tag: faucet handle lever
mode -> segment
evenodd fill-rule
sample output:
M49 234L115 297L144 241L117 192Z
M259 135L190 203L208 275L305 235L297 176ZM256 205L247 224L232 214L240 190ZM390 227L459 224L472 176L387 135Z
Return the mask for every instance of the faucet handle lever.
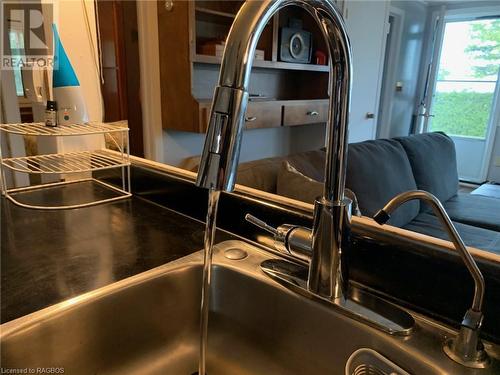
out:
M245 220L258 227L274 235L278 235L278 230L275 228L269 225L263 221L252 215L247 213L245 216Z
M311 241L311 230L297 225L283 224L276 228L271 226L250 214L245 214L245 220L268 232L274 236L274 248L284 254L293 256L305 262L310 262L312 248Z

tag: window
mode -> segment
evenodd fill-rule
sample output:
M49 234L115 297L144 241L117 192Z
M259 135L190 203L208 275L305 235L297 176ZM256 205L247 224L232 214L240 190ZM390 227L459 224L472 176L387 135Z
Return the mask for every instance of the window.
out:
M431 131L443 131L450 135L484 139L487 133L500 62L500 19L486 19L452 22L446 22L435 92L432 105L434 117L431 123Z
M22 32L11 27L9 31L9 42L12 56L15 60L20 59L24 57L24 37ZM17 65L14 69L15 84L16 88L16 93L18 97L24 97L24 88L22 78L21 67Z

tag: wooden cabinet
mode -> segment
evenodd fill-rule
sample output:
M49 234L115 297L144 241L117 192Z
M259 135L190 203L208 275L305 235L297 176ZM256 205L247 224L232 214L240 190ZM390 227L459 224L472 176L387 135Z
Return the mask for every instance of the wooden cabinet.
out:
M292 126L310 124L323 123L327 121L328 111L328 100L305 100L301 101L289 101L284 104L283 109L283 126Z
M249 101L247 108L245 129L270 128L270 127L291 126L325 123L328 117L328 99L318 99L314 100L282 100L260 101ZM211 100L207 100L200 103L200 123L202 124L201 131L205 133L209 121Z
M282 126L282 101L273 100L271 101L249 101L247 106L245 129L252 129L263 128L278 127ZM207 100L205 101L201 101L200 106L200 115L201 131L206 132L209 121L211 100Z
M245 126L246 129L267 128L272 127L277 127L281 126L282 122L282 107L280 101L249 101L245 118L246 121Z
M244 1L196 1L175 1L172 10L167 10L162 1L158 2L159 46L160 62L162 115L163 128L181 131L202 133L206 131L212 95L217 84L221 59L221 48L216 46L225 40L235 16ZM246 115L247 120L245 128L250 129L326 122L326 111L324 105L327 98L329 66L323 65L294 63L279 61L280 39L280 29L288 26L291 19L301 19L304 29L312 34L313 62L315 51L326 52L326 47L322 39L321 32L310 15L305 11L297 7L288 7L277 13L266 26L257 45L257 50L261 51L260 58L254 60L249 91L250 95L257 95L260 99L249 102ZM307 110L310 106L311 115L307 115Z

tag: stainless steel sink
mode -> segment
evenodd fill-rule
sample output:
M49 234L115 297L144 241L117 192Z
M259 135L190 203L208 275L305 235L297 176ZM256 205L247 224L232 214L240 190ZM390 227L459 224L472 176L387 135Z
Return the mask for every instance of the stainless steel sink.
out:
M214 257L213 284L209 329L208 374L271 374L275 375L308 374L344 374L349 357L360 348L372 349L410 374L499 374L499 350L486 342L487 349L493 360L490 368L481 370L467 369L450 360L442 350L443 339L457 333L416 315L416 330L408 337L391 336L340 314L325 302L316 301L288 290L265 275L260 269L260 264L273 256L241 241L228 241L216 246ZM201 252L2 325L0 334L1 368L65 368L65 374L159 374L190 375L197 370L199 312L202 256ZM244 259L230 259L224 255L239 258L242 250L248 254ZM370 369L371 364L360 364L358 368ZM357 372L368 374L379 372Z

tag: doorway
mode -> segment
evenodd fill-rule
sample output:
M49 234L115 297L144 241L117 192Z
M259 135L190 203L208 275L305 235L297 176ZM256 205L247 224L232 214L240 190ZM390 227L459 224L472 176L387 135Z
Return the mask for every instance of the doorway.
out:
M102 59L102 76L101 87L105 110L104 121L109 122L127 120L130 131L130 153L135 156L144 157L142 110L140 99L140 78L139 45L137 14L137 1L97 0L95 4L97 17L97 28L99 32L99 46Z
M454 140L457 154L458 173L461 180L479 183L485 182L490 159L492 145L499 116L499 78L500 56L498 49L500 42L500 16L492 16L470 17L456 17L449 19L445 17L437 66L435 73L430 111L432 115L428 119L427 131L443 131Z
M396 91L397 69L399 65L399 58L404 20L404 12L392 6L389 11L385 53L383 67L381 93L378 117L377 126L377 138L390 138L393 130L391 127L392 111Z

